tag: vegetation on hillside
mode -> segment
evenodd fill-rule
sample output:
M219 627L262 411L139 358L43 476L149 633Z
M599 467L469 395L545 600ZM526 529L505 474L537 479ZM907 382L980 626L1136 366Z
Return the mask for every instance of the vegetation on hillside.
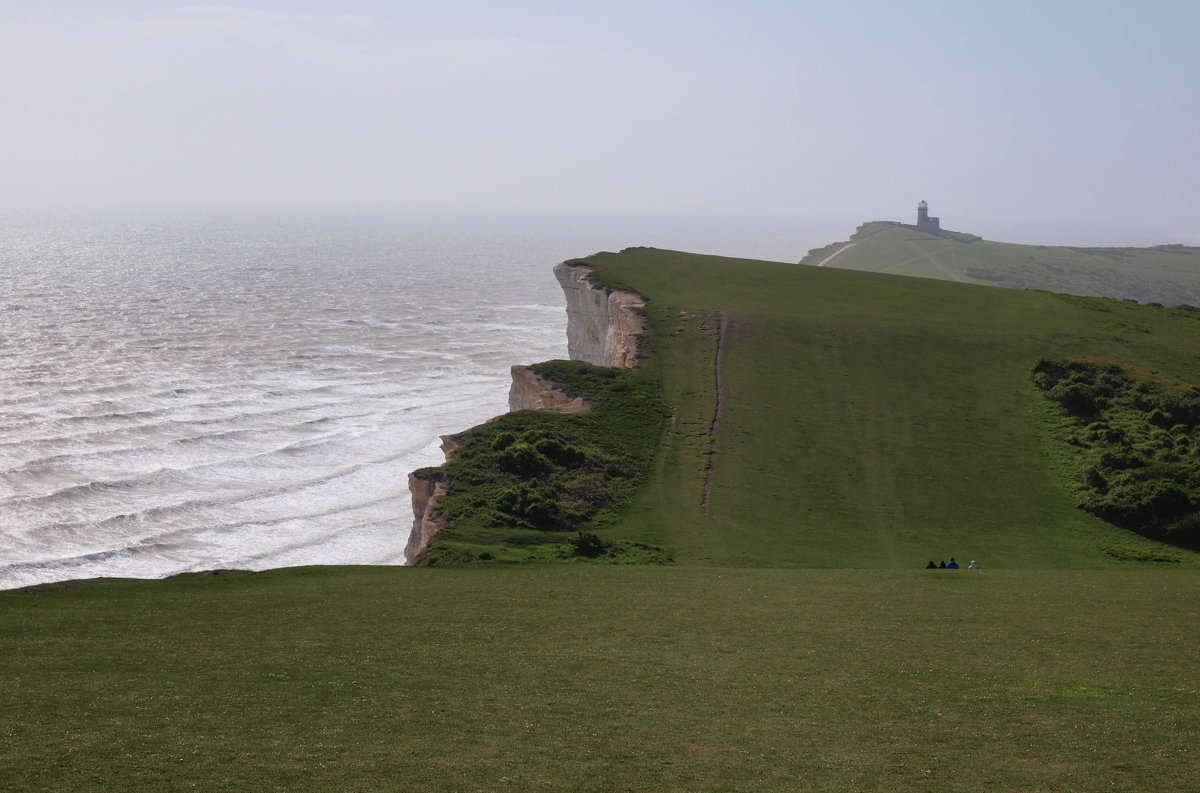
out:
M651 325L640 370L612 370L557 360L534 368L596 406L584 415L514 412L467 432L454 463L419 475L455 481L443 507L456 519L435 541L435 569L316 568L189 574L169 581L74 581L0 594L1 674L10 718L0 724L0 790L687 790L1027 790L1194 791L1198 768L1193 644L1184 640L1200 607L1200 555L1126 531L1077 508L1061 486L1062 454L1052 454L1043 416L1057 410L1030 385L1029 362L1047 356L1035 374L1061 402L1071 432L1122 435L1149 467L1196 459L1194 391L1173 381L1200 382L1198 315L1131 303L643 249L591 258L601 279L645 294ZM441 565L550 558L665 559L658 542L687 563L665 567L601 565ZM982 570L930 573L918 568L943 554L980 559ZM1107 415L1128 386L1132 400L1150 426ZM1106 355L1094 373L1075 365L1080 349ZM1172 379L1141 370L1112 371L1115 360L1136 361Z
M1150 537L1190 547L1200 547L1200 389L1153 379L1150 372L1133 372L1112 360L1039 360L1033 368L1033 382L1062 409L1066 441L1075 449L1079 462L1078 493L1081 507L1113 523Z
M644 249L592 258L599 282L625 284L647 296L651 326L640 370L607 369L558 360L534 368L596 406L584 415L514 412L466 432L454 462L418 473L455 482L442 507L456 519L435 541L435 563L550 559L663 560L660 542L687 563L658 568L608 565L477 565L447 569L315 568L189 574L165 581L67 582L0 594L1 674L10 718L0 723L0 790L717 790L1028 790L1193 791L1200 772L1193 644L1185 641L1200 606L1200 555L1125 531L1077 508L1063 491L1042 416L1056 409L1030 385L1029 362L1046 355L1034 375L1056 399L1081 454L1090 434L1125 441L1107 460L1146 460L1104 475L1109 498L1132 471L1186 465L1197 457L1196 391L1175 381L1200 382L1198 315L1130 303ZM975 558L982 570L932 573L919 569L931 557ZM1197 503L1186 477L1143 488L1160 515L1158 494L1176 488ZM1112 367L1131 360L1173 377ZM1079 362L1080 349L1108 356Z
M1040 397L1029 386L1029 364L1039 356L1068 359L1083 349L1157 368L1195 383L1200 352L1195 313L1114 301L646 249L589 257L594 283L630 288L647 297L643 363L637 370L607 369L563 360L534 367L595 406L589 414L561 415L521 411L470 430L450 465L417 474L453 482L442 506L451 524L435 538L429 560L433 565L582 558L703 563L815 567L911 567L952 555L1004 567L1083 567L1171 561L1194 566L1200 559L1185 548L1162 545L1154 531L1130 532L1079 509L1062 487L1063 461L1047 452L1045 424L1036 418ZM719 394L723 396L719 430L715 421Z
M576 416L525 410L506 414L466 432L449 464L413 472L418 479L451 481L451 488L441 503L450 524L436 536L428 559L431 566L496 560L513 561L569 557L626 562L668 562L669 554L649 544L612 541L599 536L643 480L661 430L662 413L658 382L641 370L601 367L574 361L549 361L532 366L538 374L558 383L571 397L583 396L594 408Z
M1124 302L702 255L651 249L633 249L584 260L598 270L592 280L631 288L647 298L646 314L651 323L644 366L658 371L669 425L646 484L612 527L610 536L663 544L680 560L700 564L892 568L922 566L931 558L976 558L992 568L1106 567L1171 561L1190 566L1200 563L1198 555L1120 528L1080 509L1063 487L1064 460L1051 453L1042 415L1050 409L1029 382L1029 365L1039 356L1068 358L1085 349L1158 369L1184 381L1200 382L1200 340L1195 313ZM712 434L717 405L717 316L726 320L721 369L722 413L717 434Z
M1145 248L1089 248L1019 244L981 240L973 235L948 231L936 236L894 223L876 221L862 224L851 238L856 244L827 263L827 267L882 272L945 280L958 280L1016 289L1039 289L1079 295L1093 295L1172 305L1200 305L1200 247L1161 245ZM847 243L841 242L811 251L800 263L813 266Z

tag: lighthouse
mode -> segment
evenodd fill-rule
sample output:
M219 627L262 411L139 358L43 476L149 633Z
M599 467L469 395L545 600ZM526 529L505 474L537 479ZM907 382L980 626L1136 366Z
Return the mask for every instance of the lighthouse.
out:
M918 205L917 212L917 229L921 231L935 233L940 231L940 217L930 217L928 214L928 206L925 200L921 200Z

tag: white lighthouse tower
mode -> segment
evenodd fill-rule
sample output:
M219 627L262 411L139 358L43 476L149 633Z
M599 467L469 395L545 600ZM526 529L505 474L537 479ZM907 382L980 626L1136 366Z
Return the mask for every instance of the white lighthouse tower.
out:
M917 210L917 229L926 232L936 232L940 231L940 217L930 217L928 214L928 206L925 200L919 202Z

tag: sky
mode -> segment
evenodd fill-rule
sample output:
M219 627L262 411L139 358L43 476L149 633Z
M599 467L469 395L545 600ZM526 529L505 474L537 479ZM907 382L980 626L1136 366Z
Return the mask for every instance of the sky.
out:
M946 227L1006 241L1081 244L1200 243L1200 3L1178 2L888 0L562 3L509 0L185 3L0 1L0 210L133 208L689 218L773 219L841 225L847 236L860 221L913 219L917 202L924 199Z

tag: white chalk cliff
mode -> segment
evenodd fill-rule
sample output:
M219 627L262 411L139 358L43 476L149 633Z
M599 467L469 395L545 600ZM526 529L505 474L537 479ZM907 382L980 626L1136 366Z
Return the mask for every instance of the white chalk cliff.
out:
M597 288L589 281L590 267L569 262L556 265L554 273L564 291L567 307L568 358L596 365L632 368L637 365L638 336L646 331L646 322L638 310L645 302L637 293L626 290ZM412 565L424 562L434 535L447 524L440 502L452 484L444 475L429 476L409 474L409 481L414 513L414 523L405 550L406 563ZM549 380L537 374L528 366L516 365L512 367L512 384L509 395L509 411L529 409L565 413L580 413L590 408L581 397L570 397ZM461 440L460 434L442 436L442 447L448 463Z
M447 523L445 513L439 508L441 499L449 489L449 481L420 479L410 472L409 483L414 515L414 522L405 549L406 564L413 565L422 563L427 552L433 537Z
M536 373L531 366L515 365L511 367L512 384L510 388L508 403L510 412L529 409L557 413L582 413L589 409L588 403L581 397L572 397L561 390L556 382Z
M440 509L440 500L449 489L450 483L448 479L439 475L431 477L417 476L417 472L410 472L408 479L414 515L414 522L405 549L406 563L410 565L422 562L433 536L447 523L444 511ZM461 443L463 432L441 436L441 448L448 463Z
M645 320L638 310L644 306L644 300L634 292L623 290L608 290L594 286L588 278L591 267L566 262L556 266L553 271L565 294L568 324L567 334L569 358L601 366L611 366L631 368L637 365L637 336L645 332Z

